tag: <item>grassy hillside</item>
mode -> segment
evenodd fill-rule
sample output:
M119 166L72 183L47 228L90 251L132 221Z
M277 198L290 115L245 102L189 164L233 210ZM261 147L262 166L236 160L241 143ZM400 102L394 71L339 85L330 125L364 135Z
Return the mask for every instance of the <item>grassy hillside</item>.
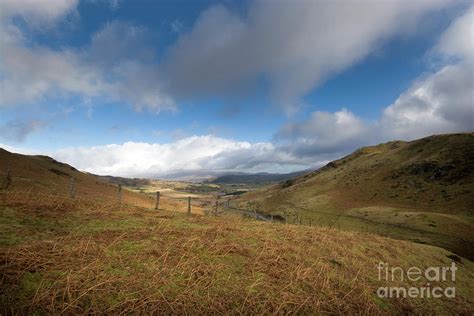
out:
M456 282L432 282L432 286L456 286L456 298L423 299L405 298L379 298L375 293L379 286L424 286L427 280L414 282L402 281L388 282L378 279L377 263L384 262L407 269L413 265L420 268L449 266L455 257L448 251L430 246L389 239L366 233L344 232L335 229L266 223L230 217L187 216L181 213L114 206L89 200L42 198L25 199L20 195L0 193L0 314L153 313L195 314L210 313L311 313L329 313L400 314L411 312L428 314L469 313L474 309L473 293L474 265L468 261L457 262Z
M336 226L344 229L369 231L397 238L402 238L444 247L472 259L474 255L474 133L464 133L463 134L437 135L410 142L395 141L371 147L362 148L343 158L332 162L316 171L259 191L251 192L240 197L235 203L244 208L252 208L263 212L277 214L297 214L305 221L311 219L314 224Z
M31 156L12 153L0 148L0 189L4 187L8 170L10 171L12 181L8 190L11 194L15 192L22 195L26 198L42 195L52 195L60 197L68 197L70 192L70 180L73 176L75 180L75 193L76 197L84 199L91 199L97 201L118 202L118 189L117 185L102 181L95 176L78 170L67 164L59 162L47 156ZM124 188L122 191L122 202L145 207L152 207L155 202L153 195L138 194ZM184 203L163 199L160 204L160 208L173 209L185 209Z

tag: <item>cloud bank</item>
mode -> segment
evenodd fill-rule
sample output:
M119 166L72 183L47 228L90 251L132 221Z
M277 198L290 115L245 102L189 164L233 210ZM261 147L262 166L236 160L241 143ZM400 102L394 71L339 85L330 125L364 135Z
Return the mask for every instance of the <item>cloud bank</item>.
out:
M257 82L268 82L268 93L272 103L289 114L298 109L302 97L330 77L340 72L369 55L387 40L401 34L414 31L417 23L429 13L443 8L450 4L450 0L394 1L300 1L296 4L285 1L256 1L251 3L244 14L240 15L220 5L214 6L203 12L189 32L180 32L175 44L168 48L164 58L158 64L155 49L147 44L147 31L138 26L112 21L92 37L89 44L79 48L65 48L53 49L30 41L28 34L56 25L74 13L78 2L74 0L63 1L50 0L46 2L5 0L0 3L0 91L2 95L0 106L23 105L70 94L86 98L97 98L128 104L139 110L148 109L154 112L176 110L179 101L200 98L233 97L252 92ZM29 29L20 28L13 20L19 17L28 23Z
M193 97L197 95L222 96L239 93L251 84L263 79L269 83L272 102L288 113L294 112L298 107L302 97L329 77L347 68L367 56L390 38L413 30L417 22L427 14L446 6L450 1L403 1L371 1L300 1L296 3L285 1L259 1L253 2L245 15L241 16L221 6L213 7L202 14L191 31L183 35L169 51L168 59L164 61L163 69L169 79L168 87L175 95Z
M31 32L41 32L56 25L71 14L77 5L77 1L61 1L47 0L50 2L26 1L6 1L0 3L0 85L0 106L23 106L62 97L75 96L88 100L93 99L129 104L138 110L148 109L157 113L161 111L173 111L177 108L174 100L160 89L159 71L154 61L155 55L154 49L147 45L146 30L137 26L122 22L112 22L92 36L90 43L84 47L78 48L65 47L54 49L37 44L31 41L27 35ZM13 18L22 17L29 26L29 32L18 26Z
M276 140L286 142L289 149L300 157L316 155L323 153L346 153L358 147L396 139L411 140L434 134L457 132L474 131L474 42L466 39L474 38L474 6L455 20L441 36L439 42L432 52L446 64L434 72L425 74L418 79L390 105L385 108L381 117L373 122L367 122L346 109L334 113L324 112L315 112L306 121L287 123L276 135Z
M66 162L84 171L99 174L107 174L134 177L158 177L175 173L188 174L208 172L243 171L247 172L300 170L306 166L308 162L297 158L288 153L281 151L274 145L267 142L257 143L241 142L208 135L206 136L192 136L167 144L157 144L130 142L119 145L111 145L88 147L72 147L59 150L50 154L58 160Z

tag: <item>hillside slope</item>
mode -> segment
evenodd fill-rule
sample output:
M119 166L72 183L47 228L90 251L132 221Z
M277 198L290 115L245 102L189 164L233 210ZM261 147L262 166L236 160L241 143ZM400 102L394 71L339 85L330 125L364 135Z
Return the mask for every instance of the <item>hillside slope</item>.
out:
M4 189L6 180L6 175L9 169L12 181L7 191L11 193L18 193L30 196L39 195L69 197L71 177L74 177L75 185L75 198L92 199L96 201L112 202L114 203L118 202L118 190L117 185L108 183L99 179L94 175L82 172L67 164L58 161L48 156L35 155L35 156L12 153L0 148L0 189ZM123 189L121 195L122 202L147 207L152 207L155 203L153 197ZM176 203L163 200L159 205L163 208L176 208Z
M409 142L395 141L375 146L362 148L343 158L332 162L320 169L313 172L262 190L248 193L233 202L243 208L252 208L263 212L283 215L295 213L304 218L312 218L316 224L335 225L349 229L365 229L393 237L409 239L441 246L473 258L474 223L474 133L464 133L460 134L437 135Z
M474 264L439 248L390 239L364 233L343 232L333 228L322 228L266 223L232 217L187 216L178 212L158 211L127 207L104 208L92 202L83 200L79 202L48 199L14 199L0 191L0 277L0 314L285 314L405 314L411 312L419 314L471 314L474 307L472 283L474 279ZM456 279L430 283L432 287L455 287L455 298L443 297L435 299L409 298L381 298L376 295L378 287L426 287L426 279L412 282L397 277L394 282L378 277L377 265L381 262L407 270L414 266L423 269L449 266L456 260Z

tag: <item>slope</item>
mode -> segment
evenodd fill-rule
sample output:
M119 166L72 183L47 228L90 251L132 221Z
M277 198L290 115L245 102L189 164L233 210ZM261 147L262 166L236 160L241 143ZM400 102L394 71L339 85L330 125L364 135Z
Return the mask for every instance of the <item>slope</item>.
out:
M51 157L38 155L32 156L12 153L0 148L0 189L5 190L6 178L9 169L11 181L7 191L12 194L20 194L31 197L37 195L69 197L72 176L74 179L74 191L76 198L116 203L118 200L118 186L102 181L95 176L78 170L70 165L57 161ZM155 203L153 197L123 189L121 193L121 198L122 202L147 207L152 207ZM164 200L159 204L163 208L176 208L176 203Z
M463 133L461 134L437 135L409 142L395 141L375 146L362 148L343 158L332 162L320 169L310 173L265 189L248 193L233 202L243 208L252 208L262 212L283 215L296 214L304 219L312 219L314 224L333 225L348 229L367 230L398 238L403 238L441 246L469 257L473 259L474 221L474 133Z
M410 312L425 314L471 313L474 307L472 283L474 279L474 267L472 262L461 260L448 251L435 247L394 240L364 233L343 232L336 229L274 224L226 217L187 216L181 213L166 211L157 211L128 207L103 207L99 204L86 200L77 201L57 199L14 200L7 194L0 192L0 261L1 265L0 314L278 314L405 314ZM378 276L377 266L381 261L404 270L414 266L422 269L451 266L452 260L456 261L455 283L449 278L445 281L431 282L432 287L455 287L455 298L443 297L434 299L418 298L382 298L376 295L378 287L427 287L425 278L412 282L398 277L392 282Z

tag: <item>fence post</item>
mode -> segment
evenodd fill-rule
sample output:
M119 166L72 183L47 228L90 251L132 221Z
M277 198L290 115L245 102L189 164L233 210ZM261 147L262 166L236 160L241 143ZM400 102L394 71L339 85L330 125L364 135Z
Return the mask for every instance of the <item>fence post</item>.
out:
M7 170L6 181L5 188L8 189L11 183L11 170L9 167Z
M158 190L156 193L156 204L155 209L157 210L159 209L160 193Z
M253 211L255 220L257 220L257 214L255 208Z
M75 198L75 178L72 176L70 179L69 197L71 198Z
M285 220L285 224L288 224L288 215L287 211L284 212Z
M273 217L273 214L270 214L271 220L272 223L274 219Z
M117 195L119 203L121 206L122 200L122 187L119 183L118 187L118 191Z
M191 215L191 198L192 197L188 196L188 207L187 214L190 215Z

